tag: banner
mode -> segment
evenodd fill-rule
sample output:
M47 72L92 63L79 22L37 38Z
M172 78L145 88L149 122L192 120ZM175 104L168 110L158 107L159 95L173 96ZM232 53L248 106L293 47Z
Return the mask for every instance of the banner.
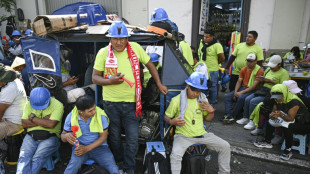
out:
M62 83L61 79L60 56L60 46L58 41L46 39L35 36L23 38L22 37L21 42L23 50L23 54L25 59L27 71L30 77L29 79L31 84L32 88L39 86L48 88L51 92L61 89Z

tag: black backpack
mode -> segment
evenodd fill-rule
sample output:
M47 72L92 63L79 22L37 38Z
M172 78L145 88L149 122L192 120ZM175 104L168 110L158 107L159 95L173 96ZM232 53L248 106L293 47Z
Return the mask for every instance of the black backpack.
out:
M161 154L155 151L157 150L153 149L153 151L148 153L145 157L145 162L143 168L144 173L147 169L147 174L156 174L154 165L156 161L157 163L158 161L158 167L160 174L170 174L169 164L166 158Z
M205 157L207 156L208 150L205 145L195 145L197 146L192 146L188 148L184 155L183 154L182 165L181 174L204 174L206 170L205 165Z
M18 8L17 11L18 20L20 21L24 21L24 14L22 9L20 8Z
M14 30L16 30L16 25L15 20L13 16L9 16L7 19L6 34L9 36L11 36Z

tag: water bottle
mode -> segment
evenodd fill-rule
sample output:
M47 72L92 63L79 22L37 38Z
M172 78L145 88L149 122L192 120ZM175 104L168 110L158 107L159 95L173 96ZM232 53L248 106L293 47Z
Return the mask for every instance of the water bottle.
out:
M76 140L73 145L74 147L74 149L79 147L79 142L80 141Z

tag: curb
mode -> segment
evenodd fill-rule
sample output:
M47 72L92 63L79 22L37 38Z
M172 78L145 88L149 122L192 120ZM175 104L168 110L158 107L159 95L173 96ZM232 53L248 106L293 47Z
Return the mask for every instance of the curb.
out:
M235 146L231 145L231 153L244 156L260 159L266 161L283 164L284 165L290 165L296 167L301 167L306 169L310 169L310 161L308 160L304 160L293 158L287 161L283 160L280 159L278 154L269 153L256 150L248 148L240 147Z

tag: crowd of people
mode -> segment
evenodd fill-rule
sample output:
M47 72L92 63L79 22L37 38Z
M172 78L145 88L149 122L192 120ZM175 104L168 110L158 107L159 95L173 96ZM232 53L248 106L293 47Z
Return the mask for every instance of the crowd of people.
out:
M17 30L12 33L12 40L15 44L10 46L7 42L2 53L8 57L0 62L0 84L1 88L0 97L0 129L0 141L25 128L27 132L22 144L17 165L17 173L39 173L46 160L59 148L61 142L72 144L72 154L65 171L69 174L76 173L87 159L93 159L99 166L106 168L111 174L119 174L121 169L125 174L133 174L136 168L136 155L138 151L139 126L142 115L142 89L151 77L161 93L166 95L169 89L162 84L159 75L161 68L159 61L159 54L155 53L148 54L138 43L127 41L130 36L124 22L113 22L106 36L110 39L108 46L100 49L97 54L93 68L92 77L93 83L102 86L103 108L96 106L94 99L84 93L74 101L75 105L68 115L64 115L65 105L53 97L48 89L41 87L35 87L30 91L29 82L22 82L20 77L26 65L22 57L22 51L20 41L22 34ZM221 64L225 59L222 45L218 43L213 30L208 29L203 32L204 36L200 42L198 50L192 49L184 39L185 35L180 35L179 50L190 66L195 70L185 82L186 86L181 93L173 98L165 112L164 118L165 122L176 127L170 160L172 174L180 174L182 158L187 148L193 144L205 144L208 149L218 152L219 173L230 173L230 146L228 142L206 130L204 126L204 121L211 121L214 117L215 111L214 107L217 103L219 76L226 85L230 67L234 67L231 72L229 86L230 92L226 94L224 102L225 106L225 114L222 119L224 124L230 124L237 120L236 124L245 124L244 128L250 130L252 135L264 134L263 127L267 122L265 137L264 141L253 143L258 147L272 148L272 143L277 144L281 140L283 131L286 146L281 158L288 161L292 155L291 149L293 140L293 134L305 134L310 133L309 99L302 94L295 81L289 80L289 74L282 66L283 57L275 54L271 56L265 69L262 65L264 59L262 47L255 43L258 36L257 31L251 31L247 33L246 41L237 45L229 59L224 71L220 71ZM154 26L170 26L167 31L178 30L177 25L169 20L168 16L164 9L160 8L154 10L151 16L151 21ZM62 87L68 92L77 88L76 84L79 78L70 75L67 69L62 64ZM299 60L303 58L299 50L294 47L286 58ZM124 147L120 136L124 129L126 137ZM277 124L276 120L281 120L289 124ZM145 65L147 73L141 71ZM27 96L28 92L30 97L27 103ZM276 132L273 138L273 133L276 127Z

